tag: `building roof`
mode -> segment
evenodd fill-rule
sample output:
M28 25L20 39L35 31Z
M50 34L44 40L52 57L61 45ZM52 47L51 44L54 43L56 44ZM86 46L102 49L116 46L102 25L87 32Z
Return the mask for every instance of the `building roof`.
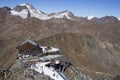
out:
M34 41L29 39L25 41L20 45L26 44L24 43L29 43L33 45L37 46L37 43Z

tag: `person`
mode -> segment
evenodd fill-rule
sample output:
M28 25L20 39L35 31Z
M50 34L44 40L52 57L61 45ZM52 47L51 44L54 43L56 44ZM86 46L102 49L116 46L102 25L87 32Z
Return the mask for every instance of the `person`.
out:
M59 68L59 72L65 72L63 71L64 67L64 61L61 61L60 64Z

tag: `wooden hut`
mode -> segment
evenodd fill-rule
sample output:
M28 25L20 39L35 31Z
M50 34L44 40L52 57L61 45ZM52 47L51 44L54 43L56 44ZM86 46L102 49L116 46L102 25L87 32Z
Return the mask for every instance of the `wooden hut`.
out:
M17 47L18 51L19 54L24 53L22 54L30 55L34 55L39 54L43 52L42 48L34 41L32 40L26 40L26 41L22 43L22 44Z

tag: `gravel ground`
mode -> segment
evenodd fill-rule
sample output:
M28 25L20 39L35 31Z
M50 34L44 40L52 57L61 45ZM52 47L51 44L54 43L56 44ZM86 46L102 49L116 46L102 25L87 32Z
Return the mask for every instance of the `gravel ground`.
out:
M23 62L22 64L20 60L16 60L16 64L15 62L9 70L9 71L13 73L14 79L15 80L53 80L51 79L47 76L41 74L35 71L28 68L29 67L24 67Z

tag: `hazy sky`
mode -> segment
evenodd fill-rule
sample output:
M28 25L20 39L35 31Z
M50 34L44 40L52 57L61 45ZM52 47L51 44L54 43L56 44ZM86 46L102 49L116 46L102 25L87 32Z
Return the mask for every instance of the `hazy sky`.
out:
M113 16L120 17L120 0L0 0L0 7L5 6L11 7L12 8L19 4L25 3L29 3L31 4L36 8L40 10L41 10L46 13L50 13L62 11L67 10L72 11L75 15L79 16L83 16L84 17L93 15L98 17L107 16L105 15L111 16L111 15Z

